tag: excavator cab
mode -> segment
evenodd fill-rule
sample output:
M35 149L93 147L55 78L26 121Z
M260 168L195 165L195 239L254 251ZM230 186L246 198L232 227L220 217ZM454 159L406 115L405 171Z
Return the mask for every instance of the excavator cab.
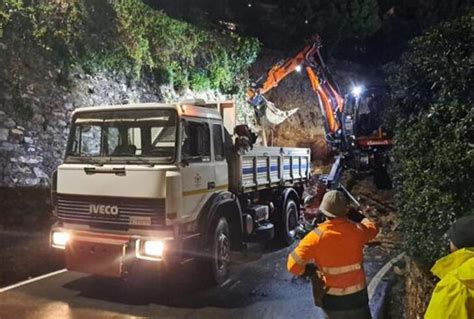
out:
M359 171L372 171L374 174L374 181L378 188L384 189L391 188L391 182L386 168L389 161L388 153L392 146L392 141L393 133L384 126L384 113L391 106L391 101L389 91L384 87L377 87L375 86L364 89L356 94L352 93L346 95L344 101L344 111L341 117L343 135L344 139L342 143L343 149L348 156L349 165Z
M382 87L370 87L359 92L355 90L357 93L352 92L344 97L344 111L342 115L342 120L344 136L351 136L353 141L358 147L365 148L372 146L378 146L391 145L392 133L387 130L384 126L384 112L390 107L390 97L388 91Z

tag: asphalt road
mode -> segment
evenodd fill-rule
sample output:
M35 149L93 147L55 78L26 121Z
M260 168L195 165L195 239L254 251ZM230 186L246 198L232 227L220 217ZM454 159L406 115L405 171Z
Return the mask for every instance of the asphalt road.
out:
M106 280L83 274L72 272L65 272L0 293L0 319L19 318L49 319L72 318L139 318L143 317L158 318L223 318L227 319L238 318L300 318L317 319L324 318L321 310L313 305L310 282L294 278L286 272L286 258L291 248L271 249L255 246L244 254L236 256L239 262L233 266L230 279L220 286L214 287L205 284L202 280L202 275L191 262L185 269L177 269L174 276L168 280L162 289L146 293L132 292L121 282L114 280Z

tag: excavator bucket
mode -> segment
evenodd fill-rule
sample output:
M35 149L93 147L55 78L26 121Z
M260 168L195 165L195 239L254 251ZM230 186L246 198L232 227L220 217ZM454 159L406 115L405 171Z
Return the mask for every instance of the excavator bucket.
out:
M274 125L278 125L285 121L288 118L297 112L299 108L295 108L287 111L283 111L277 108L272 102L266 101L265 113L265 117L268 122Z

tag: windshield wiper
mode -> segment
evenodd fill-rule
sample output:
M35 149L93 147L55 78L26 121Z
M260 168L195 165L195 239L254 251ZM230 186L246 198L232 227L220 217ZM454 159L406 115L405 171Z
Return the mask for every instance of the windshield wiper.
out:
M143 163L151 167L154 167L155 165L155 164L137 155L134 155L133 158L136 159L137 159Z
M81 159L87 159L94 164L98 166L102 166L105 165L101 162L97 160L93 157L89 155L85 154L80 154L78 157ZM78 155L70 154L68 155L72 156L76 156Z

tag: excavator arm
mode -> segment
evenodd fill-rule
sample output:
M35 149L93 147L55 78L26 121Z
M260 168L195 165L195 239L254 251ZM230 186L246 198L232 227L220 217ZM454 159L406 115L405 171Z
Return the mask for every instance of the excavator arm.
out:
M335 135L338 130L340 129L341 125L338 119L338 114L342 114L343 110L343 105L344 101L341 95L326 81L321 84L320 79L315 72L312 67L306 67L306 71L312 87L313 91L317 94L323 117L324 121L325 129L327 135Z
M265 74L256 81L253 86L248 90L247 95L250 100L255 96L264 94L279 85L280 80L281 81L296 70L302 66L306 58L306 54L311 51L314 44L307 46L293 57L285 61L281 61L277 63Z
M313 43L306 46L293 57L276 64L265 74L261 77L251 86L247 92L247 101L256 108L267 101L262 96L277 86L284 79L295 71L300 70L304 67L313 90L318 97L324 120L324 124L327 135L334 136L341 126L338 116L343 113L344 105L344 100L337 85L334 81L329 73L320 53L321 43L320 38L317 34L313 39Z

